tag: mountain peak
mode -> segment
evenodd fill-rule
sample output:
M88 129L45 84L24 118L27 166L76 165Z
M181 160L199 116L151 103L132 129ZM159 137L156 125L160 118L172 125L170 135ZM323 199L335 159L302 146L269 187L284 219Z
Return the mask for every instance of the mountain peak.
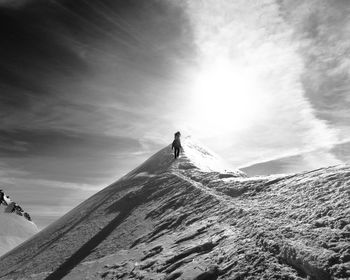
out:
M29 214L22 209L19 205L12 201L9 196L4 195L4 201L0 205L0 256L12 249L24 241L30 238L39 231L36 225L32 222Z
M196 169L202 172L211 172L228 173L236 177L244 177L246 176L244 172L232 168L229 163L225 162L221 157L199 142L189 136L182 139L182 148L180 156L178 159L174 159L173 151L170 144L156 153L135 169L122 178L124 179L137 176L151 176L163 173L164 172L170 172L175 169Z

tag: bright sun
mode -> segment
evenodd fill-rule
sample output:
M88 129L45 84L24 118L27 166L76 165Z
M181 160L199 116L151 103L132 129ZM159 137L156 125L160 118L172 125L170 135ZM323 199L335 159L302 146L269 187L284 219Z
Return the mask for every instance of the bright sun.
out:
M204 126L211 129L216 128L223 132L228 130L233 131L244 129L249 123L253 121L259 107L258 98L259 91L253 78L246 72L238 69L228 62L224 61L217 61L209 66L205 67L198 75L195 81L193 96L193 103L195 109L194 116L194 125Z

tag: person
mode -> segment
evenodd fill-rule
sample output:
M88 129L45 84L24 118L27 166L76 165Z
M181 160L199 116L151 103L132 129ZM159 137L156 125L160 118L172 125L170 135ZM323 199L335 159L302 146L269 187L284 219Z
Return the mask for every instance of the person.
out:
M182 149L180 138L181 134L179 131L175 133L175 138L172 144L172 149L174 149L174 157L175 159L179 157L180 151L180 149Z
M3 204L4 200L5 202L4 198L4 194L3 190L0 189L0 205Z

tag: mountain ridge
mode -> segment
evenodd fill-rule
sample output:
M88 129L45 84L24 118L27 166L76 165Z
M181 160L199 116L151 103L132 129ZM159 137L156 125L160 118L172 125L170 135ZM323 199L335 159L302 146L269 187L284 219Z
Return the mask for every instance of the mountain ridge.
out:
M185 139L184 152L180 159L174 160L170 147L166 147L115 183L88 199L30 240L0 258L0 279L155 279L285 279L347 279L350 275L350 237L349 198L346 187L350 180L350 168L346 166L329 168L285 176L275 176L248 178L238 171L213 171L219 166L213 154ZM197 160L202 166L198 169Z

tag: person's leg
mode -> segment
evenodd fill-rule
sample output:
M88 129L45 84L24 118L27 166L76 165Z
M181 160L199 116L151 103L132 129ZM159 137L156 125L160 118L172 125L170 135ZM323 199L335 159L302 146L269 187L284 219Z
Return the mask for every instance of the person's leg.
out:
M177 151L175 147L174 149L174 159L176 159L176 155Z
M176 151L176 157L179 157L180 152L180 148L177 148Z

